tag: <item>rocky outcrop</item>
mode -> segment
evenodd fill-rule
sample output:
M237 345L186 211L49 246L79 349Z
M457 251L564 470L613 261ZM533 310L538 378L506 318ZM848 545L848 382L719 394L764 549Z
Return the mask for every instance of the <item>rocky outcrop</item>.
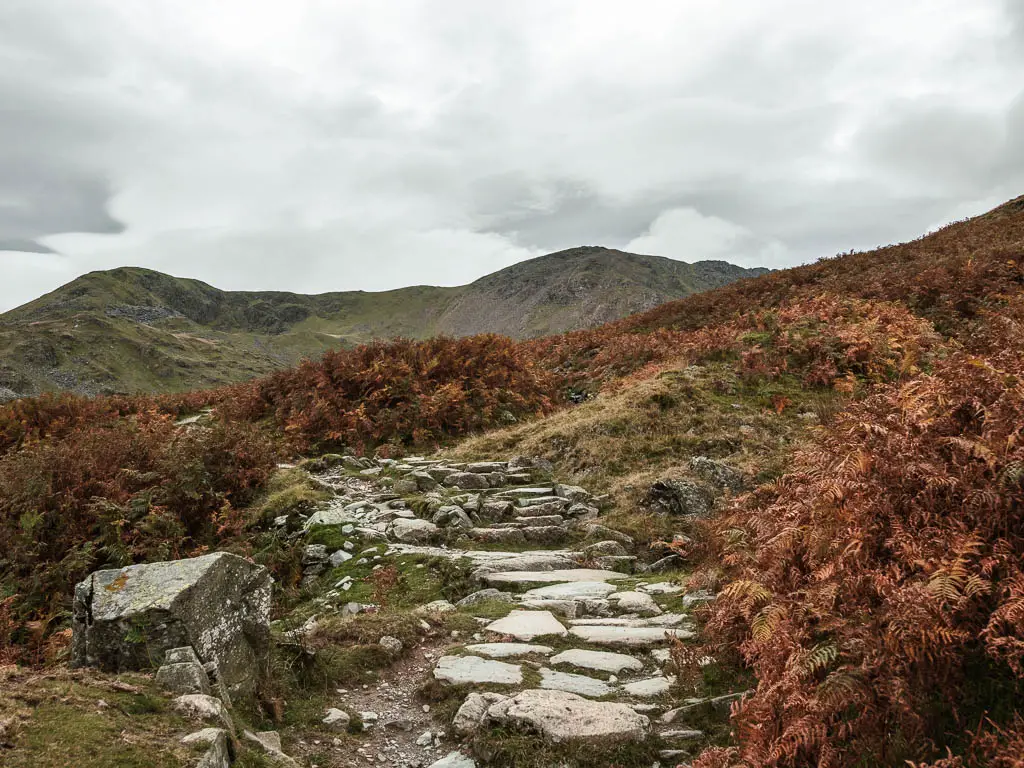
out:
M200 662L209 667L231 694L251 692L268 659L271 577L267 570L230 553L216 553L190 559L131 566L121 569L96 571L76 586L74 599L72 661L74 666L95 666L109 671L142 670L161 665L169 650L192 646Z

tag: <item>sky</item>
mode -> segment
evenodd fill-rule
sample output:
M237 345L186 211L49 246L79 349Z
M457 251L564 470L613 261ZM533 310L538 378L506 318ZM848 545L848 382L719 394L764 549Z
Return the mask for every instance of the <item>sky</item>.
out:
M946 222L983 212L1024 192L1024 0L629 0L4 0L0 5L0 311L10 309L89 271L131 264L204 280L223 289L323 291L462 284L526 258L579 245L600 245L689 261L722 259L746 266L785 267L846 251L911 239Z

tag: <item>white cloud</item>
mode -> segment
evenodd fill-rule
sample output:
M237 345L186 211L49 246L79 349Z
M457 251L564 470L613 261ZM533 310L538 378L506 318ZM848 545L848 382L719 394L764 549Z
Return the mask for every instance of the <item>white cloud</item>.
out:
M149 0L141 4L115 0L37 0L0 4L0 248L36 241L62 255L0 253L0 311L91 269L133 264L204 279L224 288L327 290L393 288L413 282L462 283L518 259L583 243L625 247L690 260L708 257L778 266L915 236L931 224L1024 191L1024 146L1020 138L1020 13L1013 0L865 0L861 2L640 0L625 5L609 0L399 0L332 3L321 0Z
M727 260L743 266L762 266L777 267L785 264L791 258L785 246L777 240L763 240L744 227L714 216L705 216L692 208L678 208L661 213L645 234L632 240L626 245L625 250L638 253L660 255L688 262L704 260Z

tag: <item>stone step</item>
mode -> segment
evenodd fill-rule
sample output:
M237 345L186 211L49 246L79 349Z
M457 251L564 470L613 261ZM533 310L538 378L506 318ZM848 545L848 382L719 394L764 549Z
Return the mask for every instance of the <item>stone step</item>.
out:
M553 504L557 504L565 507L569 506L569 501L559 496L553 495L535 496L518 498L516 502L517 506L525 508Z
M548 656L554 653L554 649L544 645L525 643L499 643L486 643L474 644L465 646L465 650L470 653L496 659L511 658L536 654Z
M510 499L531 498L546 496L552 496L554 492L552 487L549 486L545 487L520 487L504 490L493 494L494 498L506 498Z
M469 655L465 656L442 656L433 670L433 675L438 681L454 685L475 684L510 685L521 685L523 681L522 669L519 665Z
M547 503L515 508L515 517L525 517L548 516L561 513L565 509L567 505L563 503Z
M493 527L468 529L467 535L475 540L494 543L513 544L535 543L556 545L565 541L568 537L568 532L560 526L527 526L515 528L499 528Z
M529 641L542 636L564 636L568 633L565 627L548 611L532 611L514 610L505 617L489 624L485 627L487 631L502 635L507 635L522 641Z
M587 600L604 598L615 591L615 587L605 581L577 581L562 583L531 589L522 594L522 599L554 599Z
M566 520L560 515L538 515L536 516L519 516L514 518L513 522L518 524L530 526L563 526Z
M629 578L626 574L611 571L581 568L538 571L536 570L512 570L500 571L484 574L482 579L492 584L508 584L555 583L585 581L615 581Z
M670 629L658 627L603 626L573 626L569 631L570 635L582 641L596 645L614 647L647 648L667 644L670 638L689 640L696 636L694 632L683 629Z
M644 667L644 663L635 657L624 654L604 651L597 651L581 649L571 649L562 652L550 658L549 662L556 665L565 664L584 669L609 673L618 675L625 671L641 671Z
M588 676L557 671L546 668L540 669L541 679L540 687L544 689L565 691L590 698L601 698L612 694L614 690L611 686L600 680Z

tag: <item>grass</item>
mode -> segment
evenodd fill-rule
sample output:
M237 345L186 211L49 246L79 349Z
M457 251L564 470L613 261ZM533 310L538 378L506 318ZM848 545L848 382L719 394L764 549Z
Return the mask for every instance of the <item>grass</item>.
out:
M275 517L290 515L294 513L310 513L316 505L329 499L331 494L312 480L306 472L297 468L277 469L267 482L266 495L258 507L259 515L265 522L270 523Z
M0 723L9 724L5 739L13 743L13 748L3 751L2 763L7 768L177 768L187 763L192 750L180 744L180 738L195 729L194 725L171 713L167 698L154 688L151 680L140 676L123 676L118 679L132 688L118 691L112 679L73 672L59 671L43 675L32 675L23 671L6 671L0 693Z
M698 455L722 460L761 483L781 475L792 452L804 435L808 422L797 414L823 407L824 395L802 388L796 379L785 377L767 384L743 382L728 363L711 363L705 366L667 367L656 376L599 394L597 398L542 419L468 439L443 454L451 460L467 461L519 454L545 457L554 463L558 477L599 494L610 493L613 508L599 522L629 535L642 544L666 538L678 530L678 521L647 513L641 505L646 490L658 478L697 479L688 468L689 459ZM786 397L791 403L781 415L772 408L773 398Z

